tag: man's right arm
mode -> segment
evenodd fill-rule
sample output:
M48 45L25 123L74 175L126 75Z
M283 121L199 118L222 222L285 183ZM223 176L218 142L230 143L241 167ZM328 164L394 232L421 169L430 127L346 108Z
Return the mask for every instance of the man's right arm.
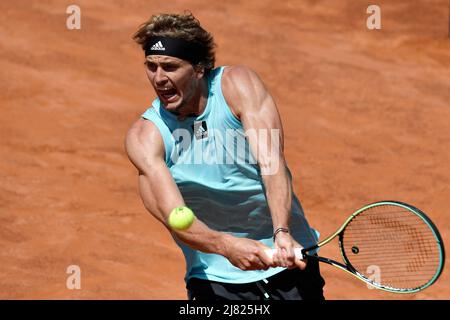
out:
M125 142L126 151L130 160L138 170L139 178L139 191L146 209L180 240L194 249L207 253L215 253L225 256L236 266L244 270L257 269L265 269L270 266L271 261L265 258L261 259L253 252L260 252L262 244L252 240L235 238L228 234L216 231L209 228L197 218L188 230L174 230L168 224L168 217L173 208L185 205L183 198L164 160L165 156L165 150L163 140L156 126L150 121L139 119L131 128L127 134Z

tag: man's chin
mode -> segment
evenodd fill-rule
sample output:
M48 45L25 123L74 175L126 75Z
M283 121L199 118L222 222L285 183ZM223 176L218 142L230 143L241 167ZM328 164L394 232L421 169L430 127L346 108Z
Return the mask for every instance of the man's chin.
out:
M178 114L179 112L180 107L181 109L181 104L179 103L164 103L164 102L162 103L165 110L175 114Z

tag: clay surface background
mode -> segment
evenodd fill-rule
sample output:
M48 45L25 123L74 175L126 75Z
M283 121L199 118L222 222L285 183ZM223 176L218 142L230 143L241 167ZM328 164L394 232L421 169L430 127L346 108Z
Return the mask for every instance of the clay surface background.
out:
M295 191L301 200L310 223L325 236L334 231L354 210L373 201L395 199L417 205L434 220L449 248L450 150L450 67L449 4L446 0L380 0L382 29L370 31L366 27L368 1L339 0L277 1L260 0L222 1L146 1L142 0L76 1L81 10L81 30L68 30L66 8L74 2L52 0L34 1L0 1L0 299L185 299L183 257L164 227L145 210L138 194L136 172L124 153L123 142L126 131L150 104L155 96L144 73L142 50L130 39L138 26L154 13L191 11L214 36L217 44L217 65L246 65L258 72L274 97L284 122L286 159L294 176ZM323 265L322 273L327 282L325 293L326 299L450 299L449 268L434 286L416 295L401 296L368 289L363 283L332 267ZM81 290L67 290L68 265L78 265L81 269ZM321 254L337 258L337 246L326 246Z

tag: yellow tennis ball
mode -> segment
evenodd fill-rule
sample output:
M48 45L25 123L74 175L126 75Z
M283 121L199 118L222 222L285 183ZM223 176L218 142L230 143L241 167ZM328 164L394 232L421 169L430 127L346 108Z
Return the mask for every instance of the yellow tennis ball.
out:
M170 214L169 217L168 222L171 227L175 229L181 230L185 230L189 228L195 220L195 216L192 210L185 206L181 206L183 207L178 207L173 209Z

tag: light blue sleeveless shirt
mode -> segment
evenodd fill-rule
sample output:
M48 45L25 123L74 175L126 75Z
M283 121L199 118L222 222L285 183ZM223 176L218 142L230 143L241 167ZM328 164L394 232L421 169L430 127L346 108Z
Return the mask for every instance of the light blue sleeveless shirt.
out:
M209 94L204 112L198 116L179 121L175 115L165 110L159 98L154 99L151 107L141 116L156 125L162 136L165 148L165 161L188 207L192 209L197 217L211 229L231 234L236 237L244 237L260 241L270 247L274 247L272 238L273 230L272 221L259 168L252 154L241 123L231 112L222 94L221 79L224 67L220 67L211 71L208 77ZM223 256L216 254L209 254L194 250L174 237L175 241L182 250L185 257L187 269L185 278L187 282L191 277L229 283L247 283L261 280L284 270L284 268L272 268L268 270L243 271L233 265ZM305 248L318 242L318 233L308 225L299 201L294 194L292 202L292 215L290 219L290 228L292 236Z

